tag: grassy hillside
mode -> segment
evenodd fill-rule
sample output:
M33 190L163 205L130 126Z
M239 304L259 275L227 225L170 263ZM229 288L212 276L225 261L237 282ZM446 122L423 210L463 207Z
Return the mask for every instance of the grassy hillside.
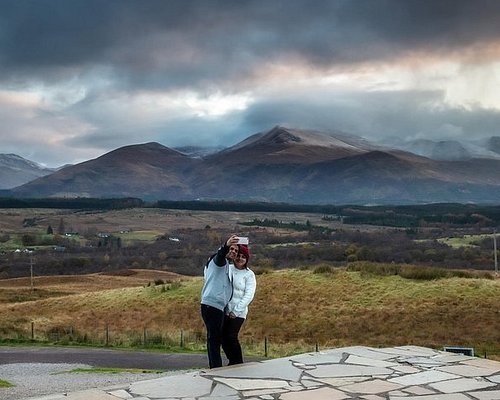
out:
M241 335L248 351L260 348L266 336L276 355L297 351L311 350L317 343L321 348L351 345L387 346L411 344L439 348L445 345L460 345L474 347L479 355L500 356L500 280L452 278L424 281L405 279L399 276L379 276L352 271L339 270L332 273L317 273L305 270L287 270L257 275L257 293ZM185 278L156 271L136 271L132 276L115 276L98 274L75 277L53 278L41 278L35 282L36 292L31 292L29 279L0 280L0 338L31 337L31 322L34 322L36 339L43 339L55 332L65 334L75 341L103 342L107 324L111 344L130 345L142 341L146 330L147 339L168 344L167 336L174 344L182 330L185 338L195 348L203 346L204 329L199 312L199 296L203 278Z

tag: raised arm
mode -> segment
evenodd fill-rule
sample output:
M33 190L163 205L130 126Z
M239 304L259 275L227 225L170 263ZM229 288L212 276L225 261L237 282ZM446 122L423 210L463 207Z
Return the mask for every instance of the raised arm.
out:
M214 258L214 262L217 266L222 267L226 265L226 256L228 252L231 245L236 244L237 244L239 238L235 235L231 235L227 240L218 250Z

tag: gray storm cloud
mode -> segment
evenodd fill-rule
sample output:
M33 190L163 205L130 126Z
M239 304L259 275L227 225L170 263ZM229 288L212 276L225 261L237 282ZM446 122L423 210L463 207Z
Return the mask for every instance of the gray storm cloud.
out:
M500 5L499 1L427 0L409 0L305 1L301 0L267 1L138 0L45 0L5 0L0 3L0 68L2 79L18 83L22 80L53 80L77 75L94 66L108 66L116 71L116 84L134 87L162 88L174 86L200 85L204 82L229 81L238 86L238 79L250 76L258 66L278 58L296 57L318 67L389 59L410 51L446 52L484 44L500 37Z
M70 162L134 142L158 141L168 146L188 144L231 145L254 133L281 124L351 133L372 139L393 137L408 138L470 135L485 136L498 135L499 111L480 105L464 107L447 104L442 88L431 87L363 90L355 87L343 90L296 87L266 88L267 83L279 69L301 70L316 76L333 71L351 71L364 66L395 65L417 60L424 64L427 58L458 61L462 64L476 64L499 57L497 42L500 37L500 2L495 0L275 0L167 0L2 0L0 4L0 90L8 100L11 92L38 93L40 99L29 107L0 103L0 115L6 115L6 124L0 127L0 136L11 152L28 147L25 154L44 154L42 162L57 163ZM158 107L155 98L149 102L137 99L154 92L162 96L162 101L185 91L209 98L212 93L248 95L247 107L234 109L220 117L181 112L176 107ZM40 149L43 135L52 137L57 146L51 155L50 145ZM32 131L38 138L35 142L28 139ZM23 143L16 144L16 137L23 137ZM31 142L37 149L28 149Z

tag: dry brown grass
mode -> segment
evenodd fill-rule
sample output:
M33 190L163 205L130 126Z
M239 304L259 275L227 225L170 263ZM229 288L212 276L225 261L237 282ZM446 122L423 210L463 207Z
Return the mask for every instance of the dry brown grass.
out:
M242 332L242 339L250 346L261 347L265 336L273 346L281 345L290 351L312 349L317 342L322 347L353 345L388 346L411 344L439 348L445 345L473 346L479 354L500 355L500 314L497 307L500 302L500 280L453 278L422 282L409 280L396 276L381 277L363 276L358 272L339 271L332 274L316 274L310 271L290 270L259 275L257 294ZM149 335L178 334L182 330L203 342L204 329L199 313L199 295L202 283L202 278L185 278L181 283L156 286L143 286L156 279L173 280L160 271L139 271L133 276L106 276L101 274L75 277L70 281L65 277L47 278L43 287L49 294L46 298L34 301L13 301L0 303L0 335L29 335L30 322L34 321L37 335L57 328L72 326L77 335L104 339L104 326L109 325L110 335L116 343L139 342L146 328ZM27 290L26 286L19 285L19 280L4 280L0 290Z
M99 291L119 288L141 286L145 285L152 281L160 279L164 281L168 281L181 280L182 276L173 272L153 270L137 269L129 269L127 270L81 275L67 275L34 277L33 284L35 289L43 291L63 292L67 294L74 294ZM0 303L3 302L3 295L4 291L12 291L13 289L21 291L31 291L31 281L30 277L24 277L22 278L16 278L0 280Z
M99 232L117 232L121 230L140 231L148 230L150 231L169 232L179 229L202 229L207 225L216 228L228 229L229 233L240 222L244 222L254 219L276 219L286 222L296 221L304 224L308 219L312 224L332 227L340 224L334 221L323 221L320 214L294 213L246 212L204 211L176 210L147 208L135 208L137 209L113 210L99 212L89 211L56 210L46 209L0 209L0 232L14 233L23 232L44 232L49 224L56 230L61 217L64 219L65 226L68 231L85 232L89 229ZM22 228L24 218L37 218L37 226L28 228ZM284 235L294 234L286 231L281 230Z

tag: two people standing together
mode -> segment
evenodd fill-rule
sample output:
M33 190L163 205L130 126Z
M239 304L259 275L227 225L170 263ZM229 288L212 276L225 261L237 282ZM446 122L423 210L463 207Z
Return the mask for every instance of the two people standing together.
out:
M209 259L204 270L204 284L201 295L201 314L207 330L207 349L210 368L222 367L221 346L229 361L229 365L239 364L243 362L242 350L238 337L239 332L248 312L248 306L253 299L256 288L255 274L248 267L248 262L250 258L250 252L248 246L243 244L238 244L239 237L233 234L218 250L216 254Z

